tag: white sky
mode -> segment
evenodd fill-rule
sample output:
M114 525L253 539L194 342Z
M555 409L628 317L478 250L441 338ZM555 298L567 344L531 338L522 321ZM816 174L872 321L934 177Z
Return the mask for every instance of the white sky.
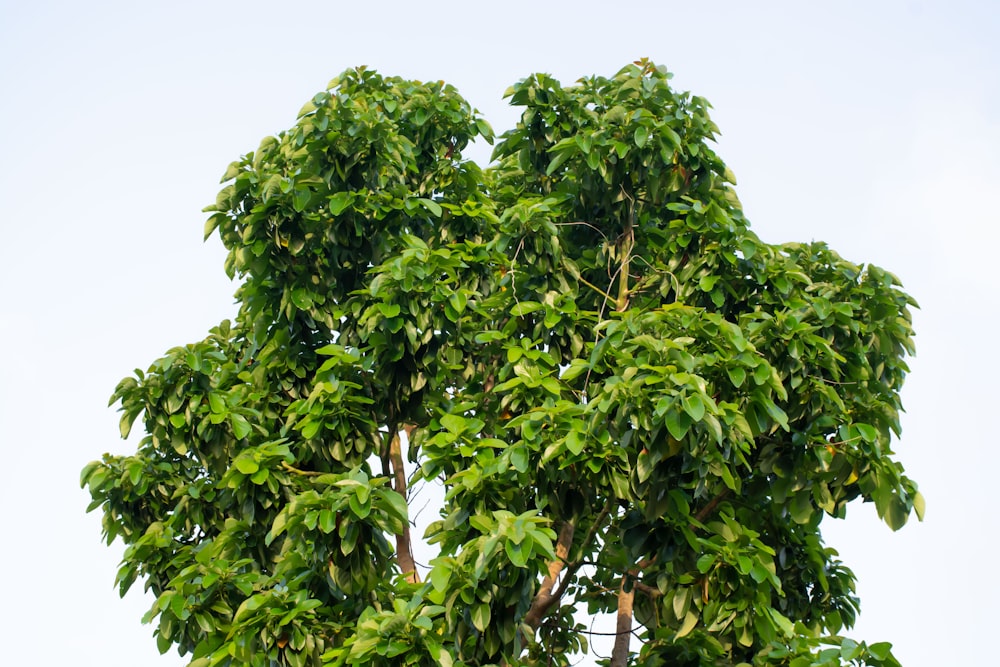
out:
M896 450L928 499L928 520L894 533L874 520L870 507L852 506L847 521L827 528L826 537L858 575L864 613L853 637L892 641L906 667L981 664L997 619L996 518L990 493L1000 462L995 434L998 312L997 244L1000 239L1000 3L959 1L805 2L370 2L73 2L0 0L0 284L6 285L0 315L0 441L5 459L0 508L4 539L0 563L5 579L0 628L4 664L122 667L185 664L175 653L159 658L149 627L138 623L149 601L135 594L120 602L112 584L122 547L103 547L97 514L83 515L88 497L77 484L80 467L105 451L130 451L117 437L117 414L104 406L117 381L174 346L202 339L212 325L235 312L218 240L202 244L203 205L213 202L225 167L266 135L290 127L301 105L345 67L366 64L386 74L452 82L502 132L516 117L500 98L506 86L534 71L548 71L567 84L584 74L610 74L645 55L675 71L674 85L709 98L723 135L718 150L739 178L738 192L755 230L767 241L824 240L850 260L875 263L896 273L923 307L915 316L918 350L904 394L904 435Z

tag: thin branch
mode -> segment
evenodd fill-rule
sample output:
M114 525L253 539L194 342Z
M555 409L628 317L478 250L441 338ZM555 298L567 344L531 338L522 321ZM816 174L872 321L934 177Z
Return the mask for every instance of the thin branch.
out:
M622 188L622 195L629 200L629 216L624 230L617 242L621 245L617 246L621 256L619 268L620 273L619 280L619 295L617 301L617 312L623 312L628 309L629 299L629 284L631 255L634 247L635 200Z
M596 330L597 326L603 321L604 313L609 300L614 304L615 299L606 299L601 301L600 307L598 312L597 321L597 325L595 326L595 332L594 347L596 347L600 339L600 332ZM593 368L588 367L581 392L586 397ZM618 272L617 270L614 275L611 276L610 283L612 285Z
M850 444L859 440L864 437L859 435L855 437L844 440L835 440L825 441L821 443L806 443L811 446L820 447L845 445Z
M308 471L302 470L292 466L288 463L283 461L281 465L284 469L297 475L313 477L323 475L328 473L313 471Z
M855 381L844 382L840 381L835 381L824 378L820 376L814 375L807 375L807 377L818 380L826 384L842 386L856 385L859 383Z
M598 631L578 630L572 630L577 633L584 634L594 636L618 636L622 633L616 632L602 632ZM638 637L638 631L633 629L629 630L628 634Z
M522 237L519 242L514 255L511 260L510 272L511 274L511 284L512 296L515 302L518 303L516 291L516 265L518 256L522 249L526 238Z
M599 294L612 303L616 302L615 298L609 294L585 279L581 276L577 277L579 281Z
M591 646L591 651L599 658L603 660L611 658L609 656L604 656L597 652L596 647ZM593 630L594 624L596 620L596 616L592 616L590 624L591 633L595 632Z
M578 226L576 225L586 226L596 231L607 241L607 237L601 229L594 225L590 223L583 221L573 221L569 222L555 223L556 226Z

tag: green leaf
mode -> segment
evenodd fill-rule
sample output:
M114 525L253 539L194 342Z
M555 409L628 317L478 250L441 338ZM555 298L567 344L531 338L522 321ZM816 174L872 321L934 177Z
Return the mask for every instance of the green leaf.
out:
M436 217L441 217L442 213L442 207L436 202L431 199L425 198L419 198L418 200L423 207Z
M801 491L794 496L789 508L793 520L799 524L806 524L810 522L815 512L811 499L811 494L807 491Z
M305 210L311 198L311 191L306 188L296 188L293 195L293 209L297 212L301 212Z
M346 210L353 202L354 194L350 192L338 192L328 198L328 204L330 212L334 216L338 216Z
M691 597L691 591L690 587L678 586L673 595L672 607L674 614L677 619L683 619L686 615Z
M701 420L705 413L705 406L698 394L684 394L680 400L685 411L691 418L693 422L697 422Z
M217 414L225 414L228 410L224 397L220 394L216 392L210 392L208 398L211 412Z
M510 311L511 315L517 317L542 309L543 305L539 303L531 301L522 301L513 306Z
M550 176L558 170L567 160L571 155L571 151L568 149L564 149L555 156L549 164L546 172L546 176Z
M467 299L464 294L457 292L453 292L448 299L450 306L459 314L464 313L467 303Z
M491 618L491 610L489 604L485 603L474 604L472 608L472 622L475 628L482 632L484 632L489 625Z
M906 523L908 516L907 508L901 498L893 494L886 506L883 518L888 526L894 531L900 530Z
M477 118L476 123L477 129L480 135L486 139L488 143L492 144L493 142L494 133L493 129L488 122L481 118Z
M868 424L858 423L854 425L864 441L871 443L874 443L878 441L878 431L872 426Z
M700 573L705 574L712 568L716 561L716 555L712 553L706 553L699 557L697 561L697 568Z
M768 415L786 431L789 429L788 419L787 414L770 399L765 399L761 401Z
M495 341L504 339L505 335L500 331L491 330L482 332L475 335L474 340L477 344L484 345Z
M218 228L220 224L228 219L223 213L216 213L209 217L204 224L203 236L204 240L208 239L214 231Z
M323 422L318 420L309 420L304 422L300 422L298 426L300 427L300 432L303 438L307 440L311 439L316 436L323 424Z
M133 423L137 415L124 412L120 418L119 425L121 437L124 439L128 437Z
M452 573L452 568L441 563L436 563L429 573L429 579L435 590L443 592L449 589Z
M841 659L850 661L860 656L864 648L850 638L844 638L841 642L840 653Z
M665 423L670 434L677 440L682 440L686 435L691 423L689 415L685 412L677 410L676 407L667 411L665 415Z
M794 636L794 624L785 616L775 609L770 607L764 610L771 618L774 622L776 626L784 636L789 637Z
M441 416L440 421L442 426L450 432L455 434L459 434L465 430L466 424L467 422L465 418L459 415L451 414L446 414Z
M376 306L384 318L393 318L398 316L401 312L401 308L398 304L380 303Z
M259 464L249 456L245 456L241 455L234 460L234 465L238 471L246 475L250 475L258 471L259 467Z
M509 540L504 544L506 554L510 562L516 567L525 567L527 563L530 552L523 547L523 543L517 544Z
M923 521L925 514L925 500L923 495L918 491L913 494L912 501L914 511L919 521Z
M685 616L683 621L677 631L675 636L677 639L682 638L690 634L697 624L700 617L693 610L689 610Z
M879 643L874 643L868 646L868 651L871 656L879 660L886 660L891 654L892 643L887 642L877 642Z
M246 418L241 415L233 412L230 416L230 420L234 435L237 439L241 440L247 437L251 431L251 427Z
M585 434L578 430L574 429L567 434L565 442L567 448L572 454L577 455L581 454L586 444Z
M529 460L527 448L522 446L523 447L515 447L510 450L510 457L511 465L519 472L524 473L528 471Z
M560 377L565 382L569 382L583 374L591 368L585 359L575 359L570 362L569 366L564 369Z
M313 307L313 301L311 292L307 289L303 288L296 288L291 291L290 298L295 307L301 310L308 310Z
M647 143L649 136L648 130L645 126L639 125L636 129L633 136L634 141L637 146L641 148Z
M746 379L746 372L744 368L737 366L731 366L726 369L729 377L734 386L741 387Z
M392 516L398 520L400 526L405 525L408 521L408 505L404 496L394 491L388 491L381 496L384 500L387 508Z

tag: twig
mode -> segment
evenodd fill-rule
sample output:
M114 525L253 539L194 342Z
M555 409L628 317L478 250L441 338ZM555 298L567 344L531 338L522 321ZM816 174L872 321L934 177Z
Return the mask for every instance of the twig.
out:
M572 222L555 223L556 226L572 226L579 225L586 226L596 231L607 241L607 237L601 229L594 225L590 223L583 221L574 221Z
M295 474L311 477L320 476L328 473L313 471L307 471L299 469L294 467L288 463L283 461L281 466L286 470Z
M609 294L591 283L581 276L578 279L579 281L593 290L602 296L608 301L614 303L615 299Z
M855 381L844 382L830 380L820 376L814 375L807 375L807 377L818 380L826 384L844 386L856 385L859 383Z

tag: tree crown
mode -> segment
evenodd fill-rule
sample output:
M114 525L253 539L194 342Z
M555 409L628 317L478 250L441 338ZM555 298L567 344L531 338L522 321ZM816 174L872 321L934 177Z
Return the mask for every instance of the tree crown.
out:
M895 530L924 502L889 448L899 431L900 389L912 347L908 297L892 273L846 261L821 243L768 245L751 232L733 188L735 178L712 148L716 131L705 100L670 88L667 70L643 59L609 78L589 77L567 87L541 73L522 80L505 93L523 112L517 126L497 138L492 166L484 170L461 155L472 140L495 141L492 129L451 86L385 77L364 68L346 71L302 108L296 124L230 165L206 226L228 249L225 270L240 281L236 322L222 322L204 341L176 348L116 388L124 437L141 414L146 435L133 456L107 456L82 471L110 542L120 536L127 546L118 578L122 593L141 577L157 599L145 620L157 620L159 648L190 653L193 665L564 665L588 643L574 609L618 614L613 665L625 665L634 618L641 664L896 665L887 644L855 643L838 635L856 619L855 578L820 537L823 516L842 517L851 499L869 500ZM410 543L407 489L436 480L445 488L440 517L425 533L435 557L418 569Z

